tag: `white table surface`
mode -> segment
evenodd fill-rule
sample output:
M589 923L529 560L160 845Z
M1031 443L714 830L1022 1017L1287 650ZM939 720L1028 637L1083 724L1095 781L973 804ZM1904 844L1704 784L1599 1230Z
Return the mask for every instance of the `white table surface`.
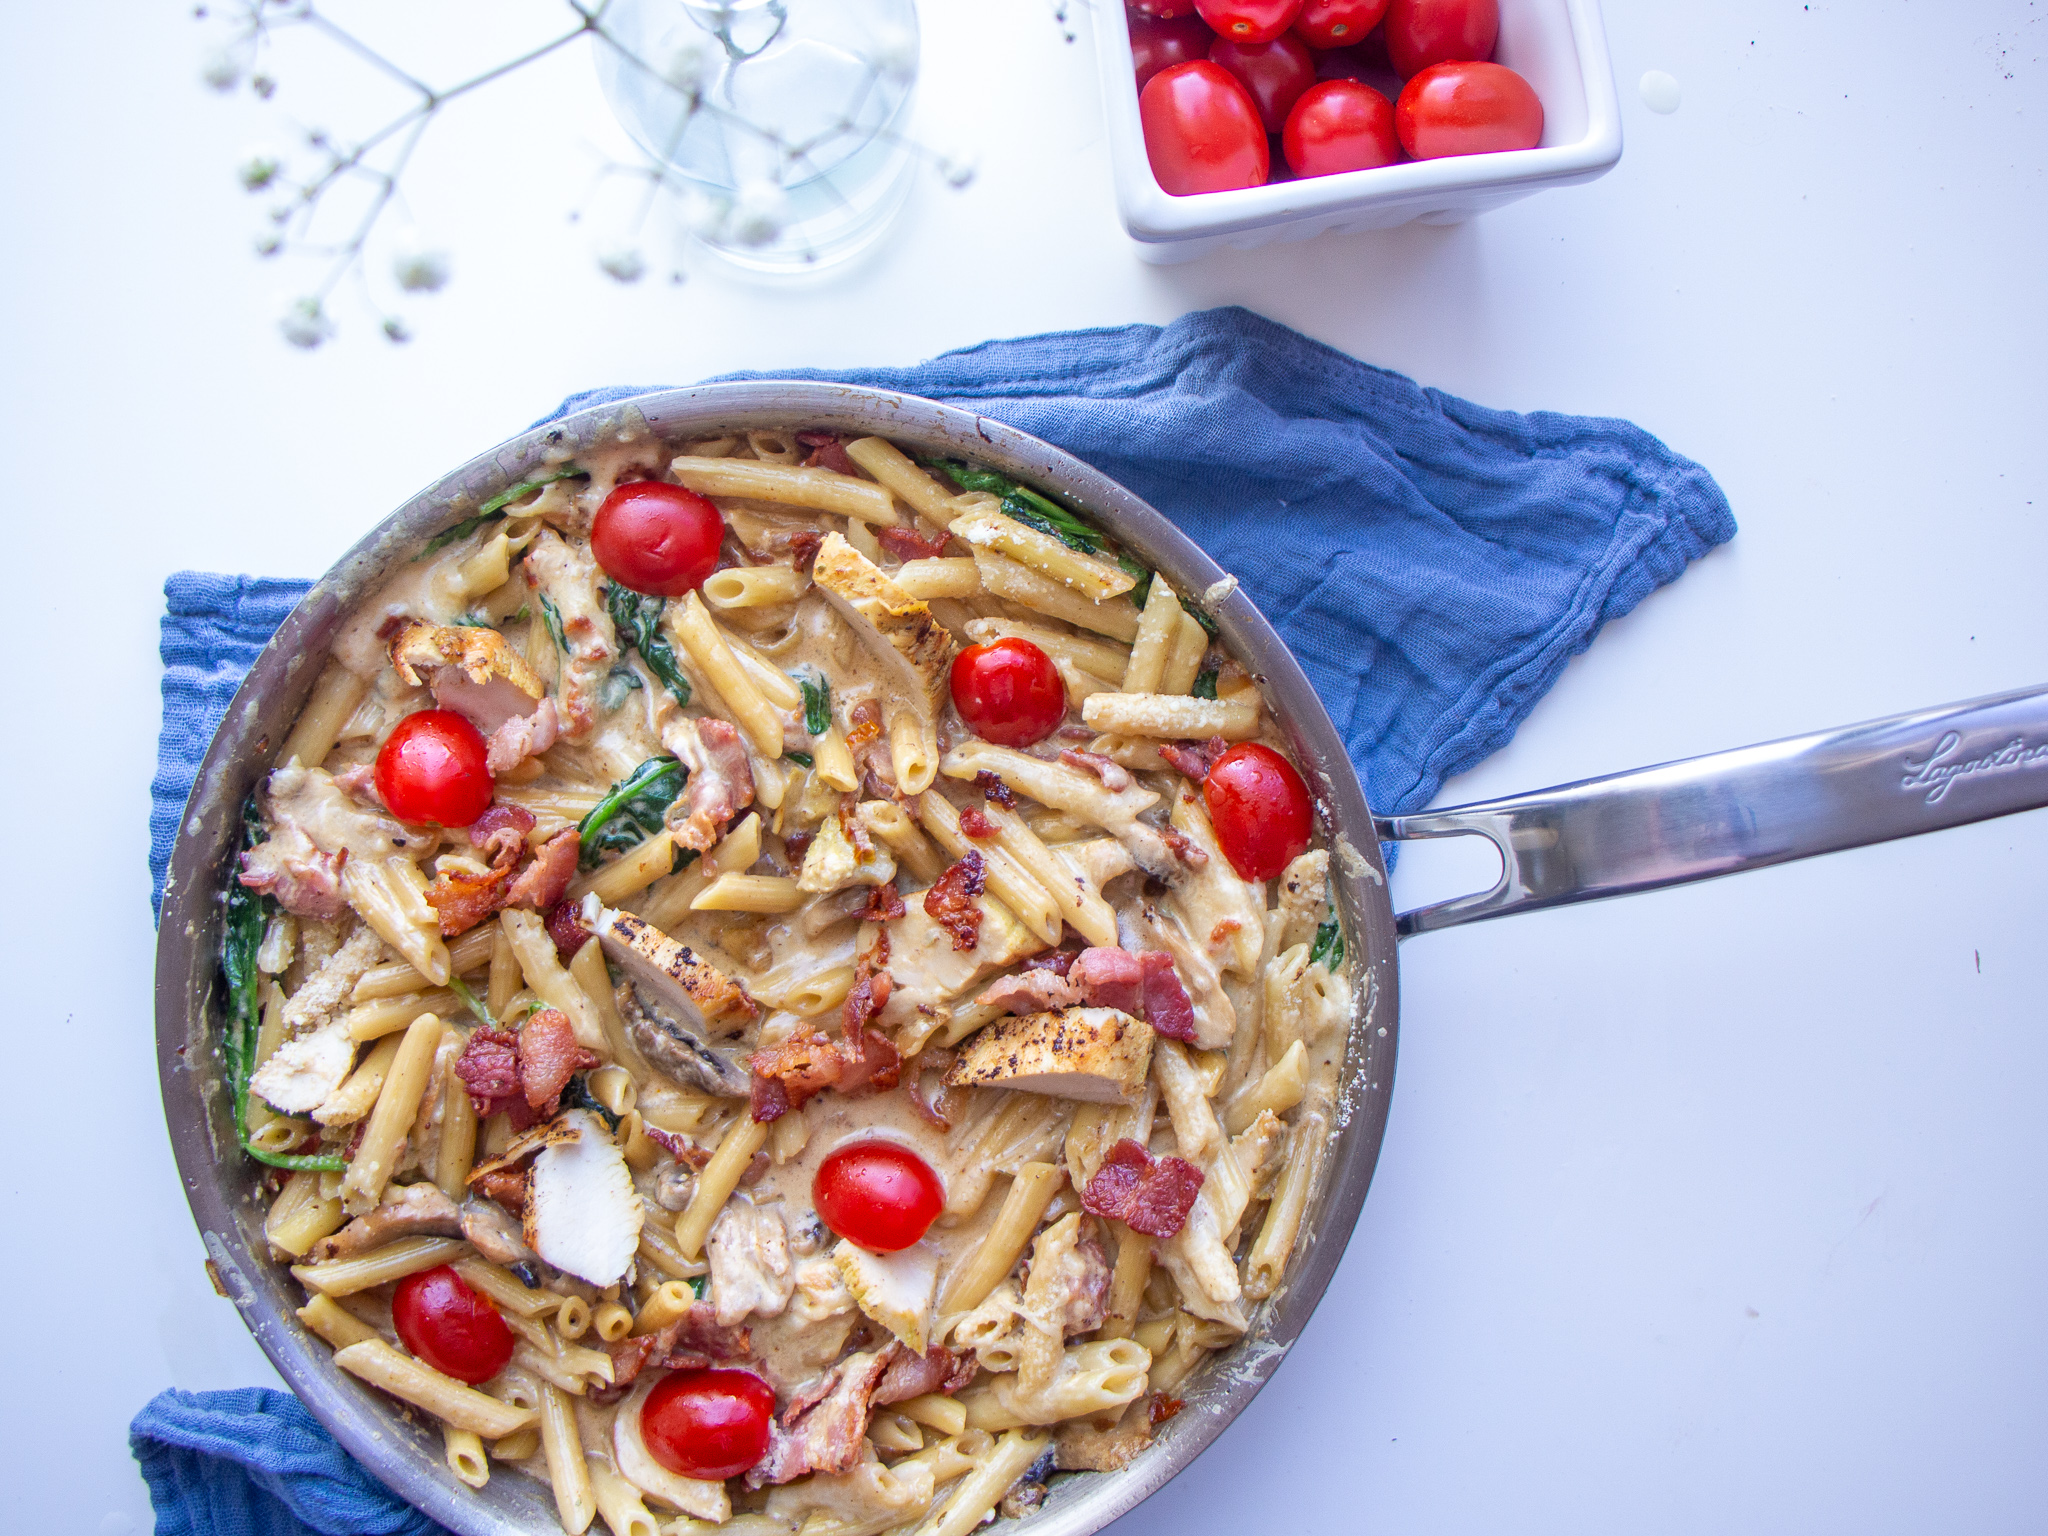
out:
M179 567L311 575L413 490L587 385L685 381L730 368L908 361L992 335L1152 320L1233 301L1481 403L1627 415L1716 472L1743 530L1577 660L1506 751L1446 790L1446 804L2043 681L2044 469L2044 31L2038 6L1980 0L1610 6L1628 145L1615 174L1456 226L1339 237L1160 270L1139 264L1114 221L1089 42L1063 43L1048 0L925 0L924 134L981 162L966 193L925 186L882 256L811 290L767 290L708 274L624 290L593 271L586 230L564 222L605 121L583 61L449 116L412 189L457 273L395 350L346 302L340 341L303 356L273 332L277 275L246 254L257 216L229 172L265 114L197 87L201 32L176 5L15 7L0 127L0 389L14 464L6 522L17 599L0 799L12 809L4 909L12 1079L0 1204L17 1297L0 1454L12 1529L120 1533L149 1523L124 1426L154 1391L275 1382L230 1304L213 1296L169 1153L154 1078L145 843L163 577ZM2048 1020L2043 1014L2048 817L2031 815L1681 890L1424 937L1404 948L1402 1056L1382 1164L1344 1264L1298 1350L1211 1453L1116 1529L1124 1536L1185 1531L2038 1531L2048 1490ZM1403 906L1491 878L1489 869L1413 856L1394 882ZM466 0L431 12L447 56L491 8ZM1651 67L1682 82L1675 116L1647 113L1634 84ZM308 64L280 100L316 98L326 81Z

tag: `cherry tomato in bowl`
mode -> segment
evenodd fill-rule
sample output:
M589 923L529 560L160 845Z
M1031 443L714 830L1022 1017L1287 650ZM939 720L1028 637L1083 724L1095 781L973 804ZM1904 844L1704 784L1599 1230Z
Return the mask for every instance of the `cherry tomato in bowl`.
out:
M1140 92L1153 76L1169 66L1207 57L1216 35L1200 17L1191 15L1168 20L1149 20L1133 17L1128 22L1138 88Z
M848 1143L824 1157L813 1180L813 1205L828 1229L859 1247L880 1253L898 1252L918 1242L945 1206L945 1191L939 1176L915 1152L894 1142L873 1140Z
M1279 753L1259 743L1240 743L1221 754L1204 780L1204 799L1221 849L1240 877L1248 881L1275 878L1308 847L1312 833L1312 808L1308 789L1296 769Z
M495 786L487 765L487 744L475 726L452 710L434 709L409 714L399 722L378 752L373 771L374 784L387 809L401 821L455 828L469 826L490 806Z
M1294 30L1309 46L1319 49L1350 47L1359 43L1379 24L1388 7L1388 0L1306 0L1294 22Z
M437 1371L473 1386L488 1380L505 1367L514 1350L514 1336L491 1300L473 1289L451 1266L443 1265L403 1277L392 1295L392 1325L409 1352Z
M767 1449L775 1396L767 1383L753 1372L731 1369L683 1369L670 1374L652 1388L640 1409L641 1438L653 1460L680 1476L714 1482L736 1476L757 1464Z
M1395 106L1395 124L1402 146L1418 159L1519 150L1535 147L1541 140L1544 118L1542 104L1526 81L1512 69L1488 62L1451 61L1430 66L1408 81Z
M716 569L725 528L720 512L708 499L684 487L651 480L621 484L609 494L597 512L591 531L591 548L600 566L617 582L634 591L651 595L680 596L697 588Z
M962 719L986 740L1006 747L1021 748L1038 742L1056 730L1067 712L1065 686L1050 656L1027 640L1012 637L966 648L957 654L950 673L951 697Z
M1306 44L1291 34L1283 34L1264 43L1246 44L1219 37L1209 50L1208 59L1230 73L1244 87L1258 111L1263 126L1268 133L1280 133L1295 102L1316 80L1316 61Z
M1196 0L1197 10L1218 35L1242 43L1260 43L1278 37L1289 28L1302 8L1303 0Z
M1167 67L1150 80L1140 94L1140 115L1150 166L1161 188L1174 197L1263 185L1270 168L1268 140L1255 103L1234 77L1219 66L1205 59Z
M1282 136L1283 153L1289 166L1300 176L1318 176L1389 165L1399 158L1394 107L1383 94L1356 80L1339 78L1316 84L1299 98L1287 119Z
M1384 19L1384 35L1389 58L1396 72L1405 80L1434 64L1449 60L1490 60L1497 40L1499 21L1498 0L1391 0Z

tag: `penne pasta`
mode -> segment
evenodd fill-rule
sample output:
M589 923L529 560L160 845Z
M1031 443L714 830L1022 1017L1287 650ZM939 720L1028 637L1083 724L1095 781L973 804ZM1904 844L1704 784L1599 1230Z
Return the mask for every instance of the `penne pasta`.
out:
M730 911L764 913L788 913L803 905L809 898L793 877L720 874L695 895L690 904L692 911Z
M1137 638L1139 610L1124 596L1095 601L1049 577L998 553L978 549L974 556L985 592L1011 601L1033 611L1127 643Z
M1077 592L1086 599L1098 603L1130 591L1137 578L1121 568L1078 552L1060 540L993 510L977 510L955 518L949 530L954 537L976 549L994 551Z
M1260 713L1256 697L1234 701L1210 700L1166 694L1103 693L1089 698L1083 706L1083 721L1092 728L1116 735L1181 740L1220 736L1229 741L1246 740L1257 734Z
M1029 1243L1033 1230L1062 1183L1064 1171L1049 1163L1033 1162L1024 1164L1015 1174L995 1221L977 1246L942 1283L938 1308L942 1315L964 1313L979 1305L1017 1263Z
M678 483L707 496L740 497L814 509L881 526L896 526L902 520L886 487L829 470L731 459L703 459L684 456L671 460L670 471Z
M962 599L977 596L982 592L981 578L975 561L969 557L930 557L910 560L888 573L908 596L923 601L938 599Z
M728 1129L711 1160L700 1173L690 1203L676 1223L675 1236L676 1246L686 1260L700 1258L706 1236L756 1152L760 1151L766 1142L768 1126L743 1113Z
M405 1355L380 1339L368 1339L336 1351L335 1363L363 1380L430 1413L453 1427L493 1438L508 1435L535 1421L532 1410L515 1408L447 1376Z
M1057 943L1061 919L1053 897L1019 864L1000 848L974 842L961 830L958 810L936 792L926 791L917 802L919 820L935 842L956 860L974 851L982 858L987 890L1000 900L1023 926L1047 944Z
M884 438L866 437L845 443L845 452L852 461L920 515L940 528L948 528L955 511L955 496Z
M323 668L306 703L280 751L277 761L281 766L296 761L310 768L323 764L350 719L369 692L370 681L351 672L337 660L329 660Z
M718 610L753 608L794 602L811 584L805 574L786 564L722 568L706 578L699 589L707 605Z

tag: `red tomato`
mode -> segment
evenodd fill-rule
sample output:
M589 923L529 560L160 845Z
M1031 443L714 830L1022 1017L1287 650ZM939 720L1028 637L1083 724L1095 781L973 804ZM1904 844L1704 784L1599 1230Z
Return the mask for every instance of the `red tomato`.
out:
M1066 714L1066 696L1063 681L1049 656L1036 645L1018 638L1003 638L989 644L969 646L957 655L949 675L952 699L959 714L982 738L1003 746L1021 748L1040 741L1057 729Z
M652 595L679 596L697 588L716 568L725 527L721 514L709 500L683 487L649 479L620 485L609 494L596 514L591 533L591 548L606 574L630 590Z
M1525 80L1509 68L1488 62L1447 62L1429 67L1410 79L1395 106L1395 123L1401 143L1417 159L1517 150L1535 147L1541 139L1544 117L1541 102Z
M1300 176L1317 176L1388 165L1399 157L1392 103L1381 93L1354 79L1334 79L1317 84L1301 96L1287 119L1281 140L1288 165Z
M374 784L387 809L402 821L455 828L469 826L490 806L495 784L488 769L486 742L475 726L454 711L433 708L403 717L380 749L374 765Z
M1194 14L1195 9L1194 0L1127 0L1127 19L1169 19L1186 17Z
M1357 44L1379 23L1388 6L1388 0L1306 0L1294 23L1294 31L1311 46L1320 49L1347 47Z
M1169 66L1207 57L1215 33L1197 15L1171 20L1143 20L1135 17L1129 18L1129 28L1136 73L1137 88L1141 91L1152 76Z
M716 1482L737 1475L756 1465L768 1448L774 1392L762 1378L748 1371L732 1369L685 1369L672 1373L653 1387L641 1407L641 1440L656 1461L679 1476Z
M922 1237L944 1207L945 1191L940 1178L916 1153L893 1142L872 1140L842 1145L824 1158L813 1181L813 1204L819 1216L834 1233L867 1250L886 1254L908 1248Z
M1219 37L1209 51L1209 59L1229 72L1250 94L1267 133L1280 132L1295 101L1316 81L1316 64L1308 47L1292 34L1284 34L1265 43L1243 44Z
M1258 881L1279 876L1289 862L1307 849L1312 833L1312 810L1308 789L1296 769L1279 752L1258 743L1240 743L1219 756L1203 784L1206 805L1221 849L1241 878Z
M1303 0L1196 0L1196 9L1219 35L1241 43L1257 43L1271 40L1286 31L1302 8Z
M1140 96L1141 118L1151 169L1162 190L1177 196L1263 185L1270 167L1267 137L1255 103L1231 74L1205 59L1164 68L1147 83Z
M1384 31L1389 57L1397 73L1406 80L1432 64L1448 60L1490 60L1497 39L1499 16L1497 0L1391 0L1385 16Z
M505 1366L514 1351L514 1337L493 1302L470 1287L452 1267L444 1265L403 1277L391 1297L394 1330L410 1352L435 1370L471 1385L487 1381Z

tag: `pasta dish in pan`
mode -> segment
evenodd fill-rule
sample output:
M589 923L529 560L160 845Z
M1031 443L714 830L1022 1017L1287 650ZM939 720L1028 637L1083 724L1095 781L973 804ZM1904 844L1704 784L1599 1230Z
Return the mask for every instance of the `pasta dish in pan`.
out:
M241 1147L270 1170L265 1238L306 1291L299 1317L346 1371L439 1425L453 1475L479 1489L502 1467L547 1482L568 1532L952 1536L1035 1507L1055 1473L1117 1471L1141 1454L1202 1358L1232 1345L1282 1278L1332 1137L1353 992L1309 795L1250 677L1216 641L1197 594L1177 593L1066 506L980 464L912 457L885 439L790 429L678 443L628 434L554 463L457 520L347 617L257 797L226 898L224 1063Z

